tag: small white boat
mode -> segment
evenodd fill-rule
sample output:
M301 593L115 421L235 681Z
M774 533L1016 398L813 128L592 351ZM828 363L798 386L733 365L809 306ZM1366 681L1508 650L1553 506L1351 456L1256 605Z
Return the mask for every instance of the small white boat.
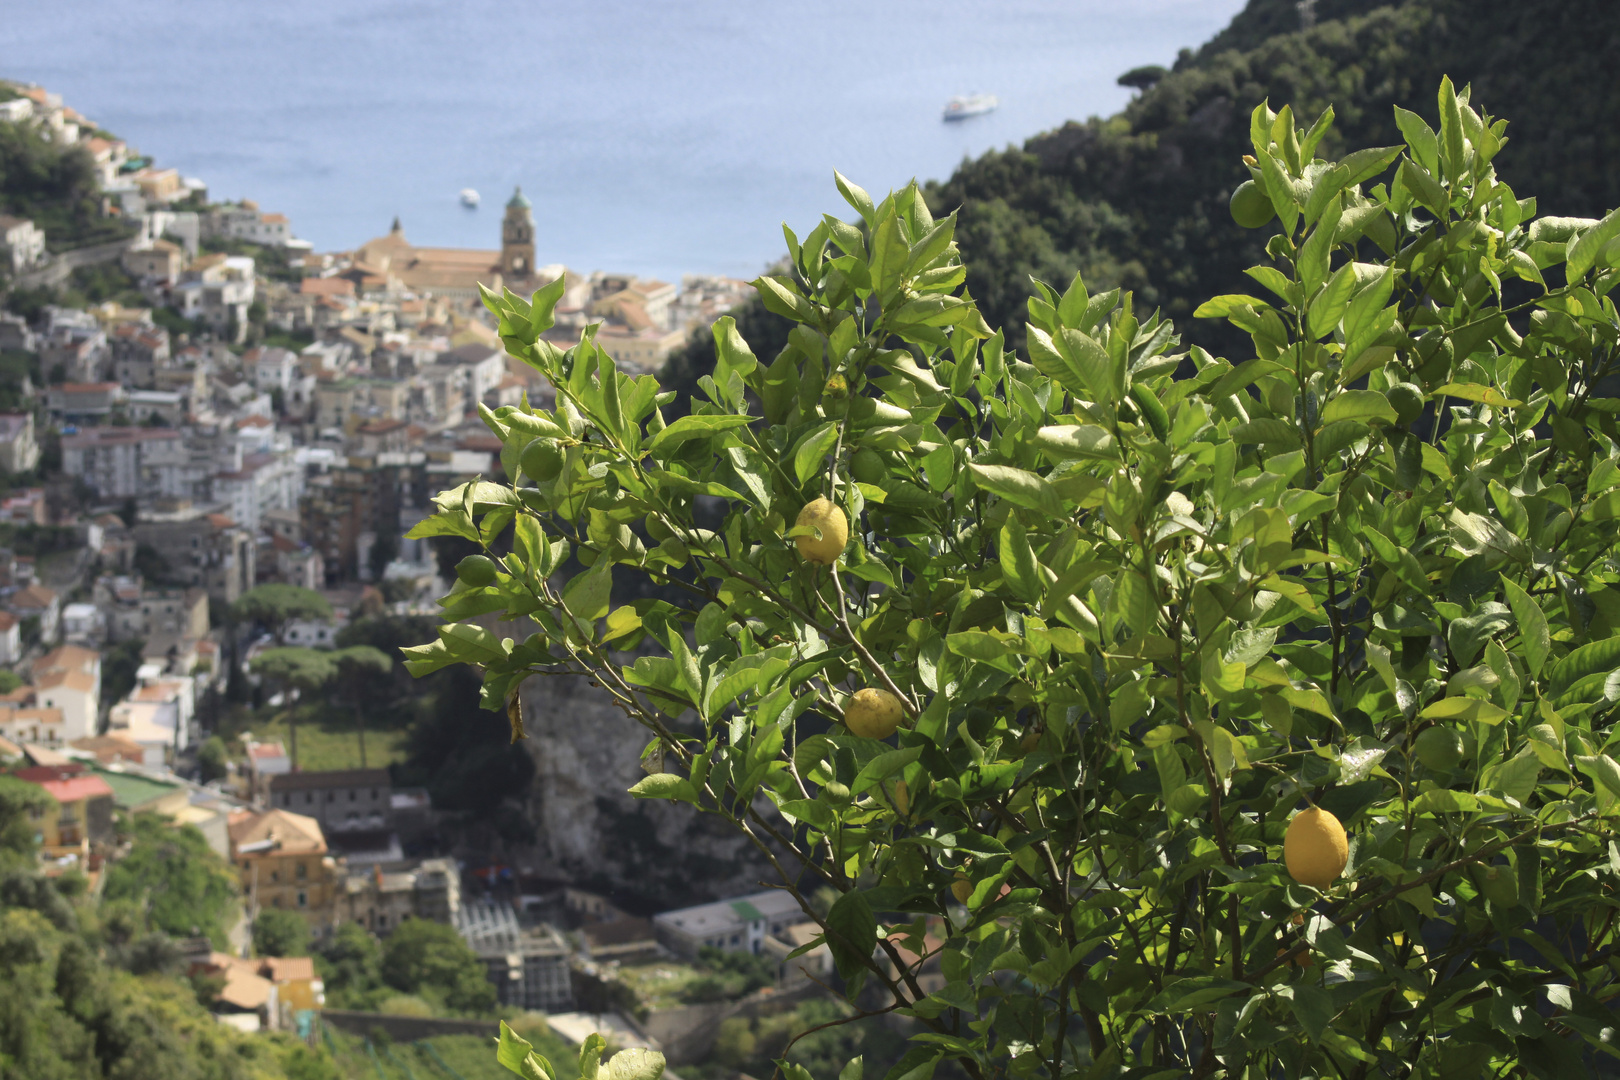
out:
M944 109L943 119L947 121L959 120L993 111L999 104L997 96L985 94L972 94L965 96L957 96L950 99Z
M480 202L480 195L475 189L469 188L461 190L459 197L463 206L470 208L475 208L479 206Z

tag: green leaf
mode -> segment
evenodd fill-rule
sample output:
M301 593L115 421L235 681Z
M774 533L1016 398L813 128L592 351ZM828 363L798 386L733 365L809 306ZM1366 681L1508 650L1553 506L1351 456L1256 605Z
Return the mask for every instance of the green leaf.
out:
M1550 634L1546 616L1535 600L1516 583L1504 575L1502 579L1507 599L1520 632L1522 654L1532 678L1539 676L1550 650Z
M824 469L824 459L839 437L836 423L827 422L814 429L801 439L794 453L794 466L796 477L801 484Z
M443 625L439 629L441 640L447 649L460 661L488 664L504 661L509 653L491 631L481 626L464 623Z
M840 975L847 979L855 973L866 969L877 944L877 922L864 895L858 889L843 893L833 904L827 915L827 941Z
M554 279L533 293L531 299L531 312L529 318L533 333L537 336L554 326L554 310L556 304L564 294L567 283L566 275L559 275Z
M664 1054L644 1048L630 1047L620 1051L610 1061L607 1068L607 1080L660 1080L666 1065Z
M436 640L425 645L401 648L401 652L406 658L404 666L413 677L421 677L450 666L461 661L459 657L447 648L443 640Z
M721 432L749 425L753 418L745 415L700 414L681 417L654 435L647 445L649 450L656 454L665 454L681 443L694 438L710 437Z
M1370 390L1344 390L1337 395L1322 409L1321 420L1322 425L1344 420L1375 421L1390 425L1398 423L1398 416L1383 394Z
M1331 1023L1336 1011L1331 996L1327 991L1310 984L1301 982L1278 990L1278 994L1289 998L1292 1012L1314 1044L1319 1043Z
M606 1040L599 1034L594 1032L581 1043L579 1061L579 1070L582 1080L598 1080L600 1058L607 1045Z
M1572 284L1581 280L1597 260L1604 247L1620 233L1620 208L1608 213L1598 224L1582 231L1569 242L1566 259L1566 278Z
M576 574L564 587L562 601L570 613L579 619L593 621L608 614L610 604L612 560L604 556L599 556L594 564L584 573Z
M1336 270L1322 290L1311 302L1308 323L1310 336L1319 339L1332 333L1343 317L1356 290L1357 281L1354 263L1348 263Z
M500 1024L497 1052L497 1062L510 1071L522 1076L527 1080L554 1080L555 1072L548 1059L534 1051L531 1044L515 1034L503 1019Z
M1437 788L1422 793L1408 805L1408 809L1415 814L1450 813L1465 813L1477 811L1479 805L1478 800L1469 793L1447 789Z
M637 799L666 799L686 802L695 804L697 797L696 790L689 780L670 773L655 773L644 777L629 789L628 793Z
M1015 516L1010 515L1001 531L998 556L1004 577L1021 599L1031 603L1039 603L1042 581L1037 562L1028 540L1026 532Z
M871 222L875 212L873 201L867 192L835 170L835 182L838 189L845 199L862 217L867 223Z
M1069 426L1047 426L1039 428L1031 442L1038 449L1057 461L1085 458L1093 458L1118 461L1118 452L1113 435L1100 425L1084 424Z
M1067 513L1057 493L1045 479L1034 473L1008 466L970 464L969 470L976 486L1019 506L1038 511L1054 519L1067 518Z
M1397 182L1403 184L1424 208L1428 210L1440 221L1445 221L1448 216L1449 200L1442 185L1427 171L1415 165L1409 160L1403 160L1397 172Z
M1552 697L1560 696L1580 681L1594 675L1606 673L1620 666L1620 634L1589 643L1576 649L1555 663L1549 671L1549 690Z
M1439 699L1425 707L1419 715L1425 719L1476 722L1492 725L1499 723L1509 714L1506 710L1492 703L1477 698L1460 696Z

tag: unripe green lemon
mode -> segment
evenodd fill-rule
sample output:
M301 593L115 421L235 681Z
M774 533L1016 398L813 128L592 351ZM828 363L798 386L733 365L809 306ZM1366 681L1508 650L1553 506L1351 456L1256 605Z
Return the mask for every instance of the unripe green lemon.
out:
M802 508L795 522L796 526L813 526L820 531L821 536L799 535L794 538L801 556L810 562L824 565L834 563L843 552L849 537L848 522L843 510L826 498L817 498Z
M522 472L537 482L549 482L559 474L563 463L563 455L554 441L547 439L537 439L524 448L520 456L519 462Z
M490 558L481 554L474 554L465 557L457 564L456 571L459 581L471 587L481 587L491 585L496 579L496 566Z
M1438 726L1426 729L1417 736L1414 746L1418 759L1426 768L1438 772L1447 772L1456 767L1462 759L1464 748L1461 736L1452 729Z
M1425 405L1425 396L1420 387L1408 382L1398 382L1389 388L1384 394L1397 415L1398 421L1403 427L1409 425L1421 416Z
M1334 814L1316 807L1311 807L1295 815L1286 830L1284 842L1284 858L1289 873L1297 882L1319 889L1328 889L1343 871L1348 859L1347 834Z
M1230 210L1233 218L1240 226L1252 229L1262 227L1272 219L1275 213L1271 200L1262 186L1252 179L1243 182L1234 190L1230 203Z
M888 475L887 467L879 452L864 446L853 455L850 465L851 474L859 482L878 486Z
M902 718L902 707L900 701L886 689L866 688L856 692L849 700L845 708L843 719L846 726L852 733L866 738L885 739L896 731Z
M835 780L823 784L820 790L820 794L827 803L836 807L848 806L851 801L851 793L847 785Z

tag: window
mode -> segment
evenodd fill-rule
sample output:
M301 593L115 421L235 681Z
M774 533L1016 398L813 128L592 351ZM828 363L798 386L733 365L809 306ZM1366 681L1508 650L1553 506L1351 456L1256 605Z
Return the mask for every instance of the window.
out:
M307 894L303 891L299 891L297 894L297 906L301 908L307 907Z
M306 793L306 804L310 804L314 802L314 793Z
M272 870L270 876L272 882L279 882L279 871Z
M305 864L300 861L296 866L295 877L301 881L307 877L307 868Z

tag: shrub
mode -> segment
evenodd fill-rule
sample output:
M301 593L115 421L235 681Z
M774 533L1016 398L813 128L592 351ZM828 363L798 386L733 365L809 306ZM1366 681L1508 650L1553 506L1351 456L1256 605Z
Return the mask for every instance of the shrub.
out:
M561 283L525 298L485 294L508 349L555 384L556 411L484 410L509 475L534 439L555 445L534 484L471 483L445 493L415 535L457 535L498 555L494 584L454 589L437 641L409 651L417 675L460 661L482 665L484 702L523 732L515 690L533 673L587 675L652 734L635 796L676 800L724 818L753 841L823 930L851 1002L907 1011L924 1029L889 1075L922 1075L949 1058L971 1075L1448 1076L1590 1074L1611 1033L1612 828L1620 768L1609 754L1620 687L1620 603L1613 537L1620 514L1620 430L1597 388L1620 356L1620 319L1608 295L1620 280L1620 211L1598 221L1542 217L1492 172L1504 129L1445 82L1438 93L1439 130L1398 112L1406 144L1317 159L1331 110L1307 130L1263 105L1254 112L1244 217L1281 220L1253 279L1275 298L1220 295L1197 310L1247 334L1253 356L1179 351L1175 328L1122 292L1035 284L1025 360L1008 353L965 295L949 219L933 220L914 185L879 202L839 178L859 221L825 220L791 246L792 273L755 282L765 306L798 324L767 364L721 319L702 401L671 423L654 379L622 375L589 333L565 352L543 339ZM801 508L824 497L853 525L842 552L819 550L842 530L797 524ZM866 738L838 722L858 689L880 691L858 727L882 735L885 702L899 706L898 733ZM534 623L530 637L503 640L469 618L496 611ZM652 579L684 596L613 603L624 578ZM823 917L808 900L823 885L839 895ZM938 964L944 987L923 992L923 964ZM586 569L553 581L571 555Z

